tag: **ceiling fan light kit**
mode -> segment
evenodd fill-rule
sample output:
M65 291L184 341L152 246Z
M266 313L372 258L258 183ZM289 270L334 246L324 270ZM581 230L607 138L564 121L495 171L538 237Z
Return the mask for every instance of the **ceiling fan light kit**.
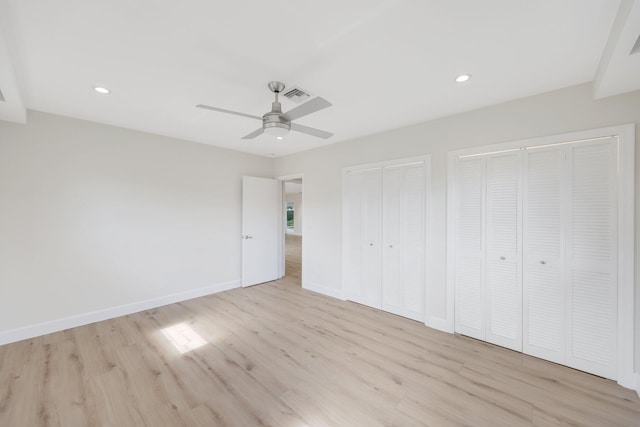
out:
M262 127L251 133L241 139L252 139L264 133L276 136L280 140L292 130L325 139L330 138L333 134L325 131L297 124L291 122L294 120L331 106L332 104L320 97L316 97L290 110L286 113L282 112L281 104L278 99L278 95L285 89L285 85L281 82L273 81L268 83L268 88L274 93L275 97L271 110L260 117L247 114L201 104L195 107L262 120Z

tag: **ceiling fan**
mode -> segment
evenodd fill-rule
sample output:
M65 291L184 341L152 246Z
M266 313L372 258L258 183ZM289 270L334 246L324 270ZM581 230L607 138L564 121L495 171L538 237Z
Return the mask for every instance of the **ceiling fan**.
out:
M262 121L262 127L251 133L241 139L252 139L264 133L270 134L274 135L280 139L292 130L320 138L327 139L334 135L333 133L293 123L292 121L331 106L332 104L326 100L320 97L316 97L284 113L282 111L278 96L285 88L284 83L273 81L268 84L268 88L275 94L275 100L272 104L272 109L261 117L243 113L210 106L201 104L196 105L196 107L255 119Z

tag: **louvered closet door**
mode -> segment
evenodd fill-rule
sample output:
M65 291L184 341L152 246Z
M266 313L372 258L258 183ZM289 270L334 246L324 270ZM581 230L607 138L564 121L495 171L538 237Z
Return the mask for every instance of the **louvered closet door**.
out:
M521 190L520 186L521 164L521 152L515 152L491 155L486 156L486 195L487 199L486 222L487 231L486 236L487 247L486 280L486 341L516 350L522 351L522 286L521 251Z
M426 244L425 239L425 183L426 175L424 162L414 162L409 164L389 166L383 169L383 243L382 288L382 308L387 311L416 320L424 321Z
M350 172L347 176L347 193L346 197L348 206L346 216L348 239L345 273L347 296L350 300L377 308L381 308L381 271L380 267L381 259L381 168L375 168L362 171Z
M617 201L616 145L612 137L604 141L571 145L567 150L571 173L569 183L569 224L567 231L567 318L568 322L567 365L615 380L617 371Z
M566 308L565 285L565 232L566 210L564 206L567 194L564 190L566 179L566 168L564 148L554 147L550 148L526 150L524 154L523 215L523 352L560 363L564 363L566 342L565 335L566 323L565 316Z
M485 223L484 216L485 206L484 181L485 157L458 158L456 165L455 198L455 225L455 328L456 332L480 339L485 339L484 260L484 247Z

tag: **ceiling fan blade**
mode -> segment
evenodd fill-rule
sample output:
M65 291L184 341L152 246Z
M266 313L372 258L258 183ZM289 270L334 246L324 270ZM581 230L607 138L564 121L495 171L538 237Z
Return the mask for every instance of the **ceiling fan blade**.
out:
M320 97L316 97L301 105L290 110L282 115L282 116L291 121L315 112L320 110L331 106L332 104L326 100Z
M333 133L301 125L294 123L291 124L291 129L296 131L320 138L327 139L334 135Z
M262 120L262 117L252 115L233 111L219 108L206 105L202 104L199 104L195 107L209 110L226 113L245 117L255 119Z
M260 128L255 131L241 138L244 139L252 139L260 135L264 132L264 128Z

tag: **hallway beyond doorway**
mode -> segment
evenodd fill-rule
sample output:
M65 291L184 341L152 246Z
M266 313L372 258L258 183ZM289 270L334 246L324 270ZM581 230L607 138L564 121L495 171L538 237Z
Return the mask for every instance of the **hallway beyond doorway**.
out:
M290 234L285 234L285 277L295 284L301 287L301 244L302 236Z

